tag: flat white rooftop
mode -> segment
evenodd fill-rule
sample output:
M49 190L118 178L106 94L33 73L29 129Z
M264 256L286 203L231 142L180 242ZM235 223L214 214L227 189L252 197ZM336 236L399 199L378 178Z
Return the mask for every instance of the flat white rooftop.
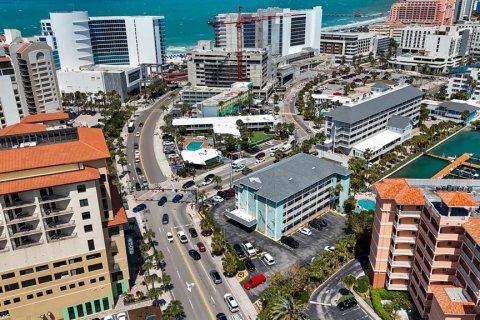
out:
M389 130L384 130L372 136L365 140L354 145L353 148L359 151L364 152L367 148L374 152L381 149L386 145L400 138L402 134Z
M198 165L206 165L208 161L218 157L221 156L221 152L216 149L209 149L204 148L197 150L193 151L189 150L185 150L181 151L181 154L183 161L191 163Z
M258 223L257 222L256 218L238 209L235 209L231 211L228 211L225 213L226 217L231 219L241 224L250 228L256 225Z

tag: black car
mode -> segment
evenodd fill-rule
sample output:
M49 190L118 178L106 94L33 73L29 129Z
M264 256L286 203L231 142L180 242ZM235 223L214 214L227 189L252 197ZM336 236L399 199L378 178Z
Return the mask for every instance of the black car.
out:
M322 227L326 227L328 226L327 222L323 219L318 219L319 223Z
M141 121L139 124L139 127L143 127L144 125L143 121L142 123Z
M139 184L141 183L136 182L135 185L135 190L137 191L141 191L142 189L141 185Z
M165 214L163 214L162 218L162 222L164 225L169 223L169 216L166 212Z
M254 272L256 269L255 265L253 263L250 259L246 259L244 262L247 270L250 272Z
M225 200L229 200L231 198L229 194L225 191L218 191L217 194L219 196Z
M167 264L166 263L164 260L162 260L158 262L156 267L158 271L160 269L164 271Z
M158 206L162 206L167 202L167 198L168 197L164 196L160 198L157 203Z
M253 173L253 170L249 168L245 167L245 168L241 170L243 171L241 171L243 175L247 175L251 173L252 171Z
M353 307L357 305L357 302L355 298L353 297L351 297L338 304L337 306L341 312L345 310Z
M215 284L219 284L223 282L222 281L220 274L217 270L212 270L210 273L210 275L212 279Z
M195 260L199 260L201 259L201 255L200 254L197 250L193 249L190 249L188 252L191 257Z
M201 231L202 236L207 237L211 235L212 235L213 232L210 230L203 230L205 231Z
M196 229L192 227L190 227L188 231L189 231L191 237L194 238L198 237L198 235Z
M276 163L280 161L280 159L276 159L272 162L275 163Z
M294 249L297 249L299 247L299 243L292 237L286 236L282 236L280 241L290 247Z
M313 228L318 230L322 230L323 228L318 220L313 220L309 222L309 226Z
M136 173L139 175L142 175L142 171L140 167L139 167L134 168L136 169Z
M134 150L137 150L139 147L138 143L136 141L133 146Z
M240 259L242 259L246 257L246 255L240 244L239 245L238 243L233 245L233 248Z
M192 180L186 182L182 185L182 189L187 189L195 185L195 182Z
M209 174L204 177L204 181L207 181L213 179L215 176L215 174Z
M216 320L228 320L227 316L223 313L218 313L216 316Z

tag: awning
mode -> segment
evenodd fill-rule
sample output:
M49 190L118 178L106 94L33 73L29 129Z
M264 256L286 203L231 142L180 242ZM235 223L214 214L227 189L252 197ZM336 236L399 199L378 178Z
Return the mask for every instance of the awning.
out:
M225 213L226 217L235 221L249 228L250 228L254 227L257 223L257 221L255 217L253 217L246 213L238 209L234 209L233 211L227 212Z

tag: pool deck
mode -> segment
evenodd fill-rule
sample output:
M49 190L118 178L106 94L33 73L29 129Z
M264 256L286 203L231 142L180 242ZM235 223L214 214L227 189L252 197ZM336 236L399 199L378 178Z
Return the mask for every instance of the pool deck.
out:
M191 142L202 142L200 149L202 148L209 149L214 147L210 145L209 146L208 139L206 138L200 138L192 137L188 137L183 141L182 148L184 150L188 150L187 147Z

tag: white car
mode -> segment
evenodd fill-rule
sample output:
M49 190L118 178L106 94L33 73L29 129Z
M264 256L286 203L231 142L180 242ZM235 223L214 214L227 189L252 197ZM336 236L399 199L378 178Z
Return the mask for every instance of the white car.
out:
M275 260L273 258L269 253L265 252L263 254L262 252L262 256L261 258L267 265L271 266L275 264Z
M235 299L231 293L228 293L224 295L224 299L229 309L232 313L238 312L239 310L239 306Z
M271 152L276 152L274 151L278 150L278 146L274 146L271 148L270 149Z
M204 186L211 184L213 181L213 179L207 179L209 180L204 180L202 183L203 187Z
M170 154L169 156L168 154L168 159L174 159L178 157L178 155L176 154Z
M139 150L135 150L135 154L134 152L135 156L139 156L140 154Z
M311 230L305 227L303 227L299 229L299 232L303 234L308 236L312 235L312 234Z
M104 320L114 320L114 317L112 316L107 316L102 319Z
M267 144L265 145L270 146L274 146L274 143L271 141L269 141L265 143Z
M188 243L188 239L184 231L178 231L177 234L177 236L182 244Z
M324 250L326 251L333 252L335 251L335 247L333 246L325 246Z
M214 196L210 198L217 203L220 203L224 201L225 200L221 197L217 195Z
M127 316L126 313L123 312L121 313L116 314L116 319L119 320L127 320Z
M135 135L135 137L140 137L140 133L138 130Z
M167 232L166 236L169 243L173 242L174 241L173 236L171 232Z
M256 249L250 242L246 241L242 243L242 245L246 252L247 252L249 256L254 256L256 253Z

